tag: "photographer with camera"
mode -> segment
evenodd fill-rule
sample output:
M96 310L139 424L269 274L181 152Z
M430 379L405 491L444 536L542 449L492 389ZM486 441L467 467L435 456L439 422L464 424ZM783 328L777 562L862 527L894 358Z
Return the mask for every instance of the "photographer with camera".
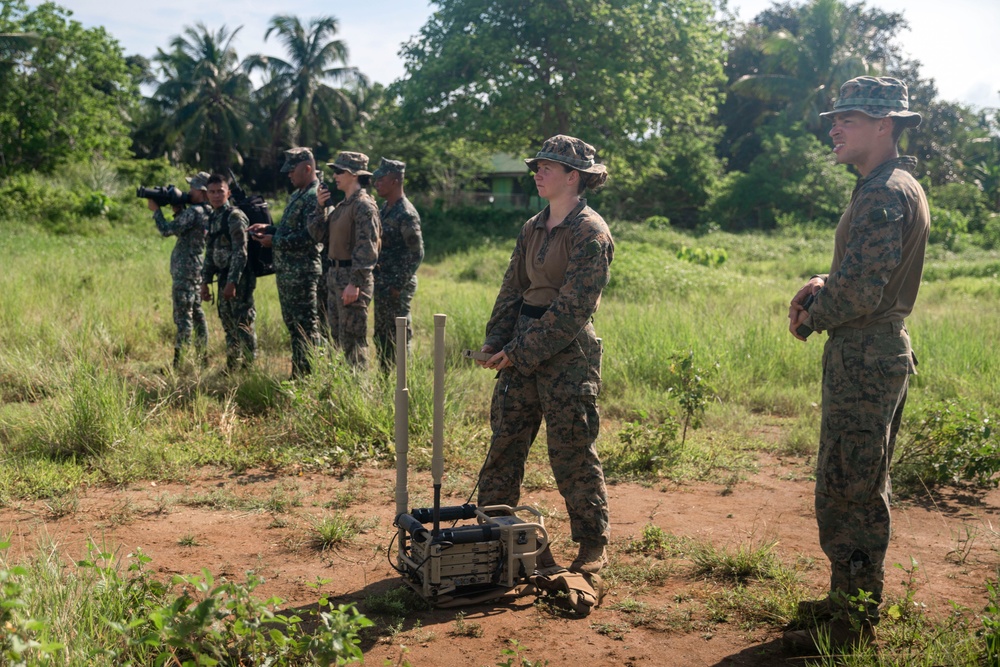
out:
M190 344L193 332L196 351L203 365L207 363L207 351L208 335L205 315L200 303L200 288L209 213L206 194L209 173L201 172L185 180L191 185L186 198L175 188L138 189L137 194L154 198L147 198L148 208L153 212L154 222L163 237L176 236L177 240L171 255L170 270L172 281L173 319L177 328L173 362L173 368L178 368L182 361L184 348ZM173 210L173 220L167 221L161 209L161 204L169 203ZM177 195L165 199L155 196L161 191ZM192 204L186 208L183 203L185 199Z

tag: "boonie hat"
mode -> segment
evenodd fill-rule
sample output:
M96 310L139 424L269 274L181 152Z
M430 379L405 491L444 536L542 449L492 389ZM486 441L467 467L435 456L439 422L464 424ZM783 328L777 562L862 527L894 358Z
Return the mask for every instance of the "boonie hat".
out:
M285 173L293 171L299 164L313 159L313 153L308 147L296 147L284 151L285 161L281 169L281 173Z
M193 176L189 177L185 179L192 189L207 191L207 184L211 174L202 171Z
M908 109L908 90L905 83L895 78L862 76L849 80L842 85L839 98L835 103L832 111L824 112L819 115L824 118L848 111L859 111L873 118L893 117L901 120L908 126L917 127L921 121L921 115Z
M338 155L334 162L327 163L327 166L333 169L347 172L357 176L366 175L370 176L371 172L367 170L369 159L367 155L357 152L341 151Z
M556 135L546 140L534 158L524 160L531 171L537 171L537 161L542 160L548 160L560 163L582 172L590 174L606 173L605 165L595 163L595 151L594 147L579 139L566 135Z
M394 174L404 174L406 166L403 161L390 160L383 157L380 160L379 166L372 175L372 180L377 180L383 176L393 173Z

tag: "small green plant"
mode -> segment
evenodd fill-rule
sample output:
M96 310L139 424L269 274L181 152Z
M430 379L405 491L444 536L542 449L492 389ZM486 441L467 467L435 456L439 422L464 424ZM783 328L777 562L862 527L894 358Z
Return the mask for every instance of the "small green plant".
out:
M692 550L691 559L695 566L696 573L713 579L724 581L744 582L751 579L759 579L774 578L780 569L780 565L774 553L778 541L769 541L758 544L751 542L740 543L734 548L724 547L720 549L708 542L701 543Z
M675 379L669 391L677 400L681 407L683 416L683 427L681 445L685 444L686 436L689 426L694 429L699 428L708 403L715 395L715 390L709 381L709 377L715 371L700 368L695 365L693 349L686 354L676 354L671 357L669 369ZM717 362L714 369L718 368Z
M1000 481L1000 438L994 428L995 416L962 406L954 401L946 401L916 417L909 438L901 445L893 467L893 488L912 493L926 486L965 483L987 488L996 487Z
M368 613L383 616L395 618L404 618L412 612L427 610L429 604L407 585L402 585L379 594L373 594L366 597L364 601L364 607Z
M679 538L651 523L644 526L640 539L631 539L624 549L628 553L635 553L662 558L683 556L691 546L691 541L686 538Z
M982 640L984 644L984 653L983 657L984 663L990 667L1000 667L1000 587L996 581L987 580L986 585L988 596L988 601L982 616L983 628L976 633Z
M465 619L465 613L460 611L455 615L455 626L451 633L454 636L459 636L473 638L479 638L483 636L484 632L481 624L477 622L467 622Z
M177 543L179 546L186 547L192 547L201 546L197 538L194 534L186 534L179 539Z
M335 515L317 520L313 527L312 543L315 548L324 550L344 545L356 536L360 531L360 526L357 519L349 515L335 514Z
M531 660L521 654L529 650L518 642L516 639L509 639L510 646L501 650L501 655L507 657L506 661L498 662L496 667L543 667L548 664L548 660Z
M660 473L673 467L679 462L682 455L682 446L675 440L680 425L671 417L667 416L660 424L652 425L639 421L626 424L618 434L620 446L605 457L604 468L611 475L629 476L653 473Z
M728 258L728 254L725 249L717 248L692 247L684 246L677 251L677 258L683 261L699 264L704 266L713 267L721 266Z

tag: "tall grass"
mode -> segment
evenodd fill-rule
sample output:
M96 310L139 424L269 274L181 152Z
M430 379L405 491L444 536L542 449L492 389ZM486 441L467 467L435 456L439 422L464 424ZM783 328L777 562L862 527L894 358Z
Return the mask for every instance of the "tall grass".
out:
M8 277L0 307L0 459L13 466L0 472L0 499L59 492L51 474L64 467L67 480L125 481L139 477L179 477L186 466L210 463L239 469L304 462L322 466L392 458L394 375L349 370L336 350L317 350L316 374L305 380L288 384L289 346L272 278L260 279L256 296L261 354L255 371L229 376L220 372L224 344L214 306L207 304L213 367L174 374L169 368L173 337L168 266L172 240L161 239L151 224L91 237L60 237L16 229L0 236ZM832 246L831 233L807 231L783 236L714 234L698 236L636 224L615 223L616 249L612 278L594 322L605 348L603 405L607 425L600 443L613 446L620 423L651 418L655 424L676 411L668 358L691 353L697 366L714 368L715 399L708 414L768 414L782 419L790 433L785 449L808 451L802 438L815 429L824 336L816 335L803 345L787 333L787 300L810 274L826 270ZM418 455L430 442L433 314L447 313L447 441L473 475L488 442L488 408L494 375L460 357L461 349L481 347L485 326L514 241L493 240L422 266L414 309L414 338L409 379L411 394L411 439ZM1000 404L1000 368L988 332L1000 329L997 277L978 270L997 258L980 250L958 256L931 251L927 274L946 277L927 282L908 324L920 362L909 400L913 409L956 398L988 407ZM681 248L725 250L726 262L710 267L677 257Z

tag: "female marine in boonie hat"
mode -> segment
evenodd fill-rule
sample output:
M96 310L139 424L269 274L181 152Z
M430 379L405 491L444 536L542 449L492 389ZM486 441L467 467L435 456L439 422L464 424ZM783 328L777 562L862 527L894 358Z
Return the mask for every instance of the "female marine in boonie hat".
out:
M569 570L595 575L606 562L605 548L610 534L605 480L595 445L600 425L595 401L600 389L601 346L591 321L609 278L614 244L605 220L580 197L585 189L601 187L607 179L607 167L596 162L594 147L575 137L558 135L546 140L536 155L525 161L531 170L540 196L548 201L546 208L523 225L487 326L483 351L492 355L479 365L499 371L491 405L492 444L480 478L479 505L517 505L528 451L544 416L547 427L548 450L553 472L570 517L572 539L581 546ZM548 549L538 559L542 572L557 567Z
M366 189L370 183L371 172L367 170L369 156L358 152L341 151L333 162L327 164L333 171L337 188L344 193L345 198L326 214L326 206L330 199L329 189L321 188L317 194L317 213L309 224L309 231L314 241L325 244L330 266L327 276L326 309L331 338L336 345L343 348L347 361L357 367L367 366L367 328L368 310L374 290L373 270L377 262L381 227L377 205Z

